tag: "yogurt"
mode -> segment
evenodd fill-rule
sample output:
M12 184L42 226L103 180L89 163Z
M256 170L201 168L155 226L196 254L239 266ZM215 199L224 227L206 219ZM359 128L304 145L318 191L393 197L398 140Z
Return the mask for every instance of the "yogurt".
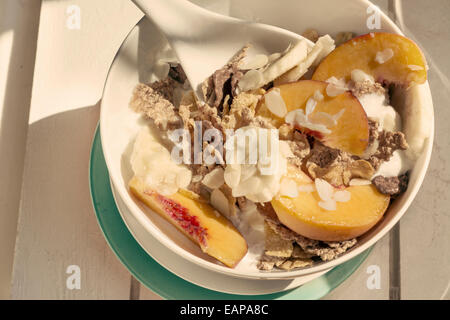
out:
M233 197L240 197L244 196L248 199L254 202L267 202L272 200L276 195L280 188L280 181L287 171L287 157L291 156L291 151L289 146L286 142L278 140L278 131L248 126L238 129L234 135L228 138L224 148L227 150L227 158L224 176L225 183L231 188ZM246 136L253 137L248 143L245 142ZM264 145L265 152L261 151Z
M387 102L385 95L381 94L373 93L369 93L358 98L365 111L368 117L377 121L379 125L379 130L394 131L401 131L401 118L398 112L391 106Z
M381 93L370 93L357 97L366 112L367 117L377 121L379 125L379 130L394 131L401 131L401 118L399 114L388 102L386 95ZM375 83L374 78L360 70L356 69L351 72L351 77L354 82L358 82L367 81L373 84Z
M374 177L378 176L391 177L396 177L404 174L408 171L412 169L413 165L413 161L408 157L406 152L402 150L396 150L393 154L390 160L381 164L379 168L374 175Z
M384 130L393 132L402 130L402 120L400 115L389 103L386 95L382 93L370 93L362 95L358 98L366 113L368 118L372 119L378 122L380 131ZM382 163L376 172L373 177L379 176L394 177L401 175L412 169L413 165L413 160L408 155L408 153L402 150L396 150L393 154L390 160ZM374 84L374 78L360 70L353 70L351 74L352 80L355 82L368 81Z
M151 132L149 127L146 126L139 132L135 141L133 150L130 161L132 169L135 175L143 180L150 189L156 190L163 195L170 195L176 193L179 188L187 188L191 181L192 175L191 171L183 165L179 165L174 162L168 149L159 142Z

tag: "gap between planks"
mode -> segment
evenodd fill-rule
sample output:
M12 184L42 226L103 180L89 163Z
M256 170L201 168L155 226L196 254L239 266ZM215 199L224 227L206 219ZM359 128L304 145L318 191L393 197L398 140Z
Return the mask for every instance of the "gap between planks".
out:
M132 300L140 300L140 295L141 285L139 281L133 276L131 274L130 285L130 292L129 299Z
M401 300L401 268L400 241L400 220L392 229L389 236L390 245L389 246L389 300ZM388 14L391 19L397 24L400 29L403 29L402 3L401 0L388 0Z

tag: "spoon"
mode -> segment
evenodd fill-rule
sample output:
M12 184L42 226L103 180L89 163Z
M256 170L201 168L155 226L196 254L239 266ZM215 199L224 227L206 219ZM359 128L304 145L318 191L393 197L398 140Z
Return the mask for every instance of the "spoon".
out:
M304 40L310 46L314 45L311 41L290 31L277 27L259 23L250 22L214 13L195 5L187 0L132 0L155 24L165 35L168 41L175 52L184 70L191 87L195 89L197 96L201 99L201 85L204 80L224 65L246 44L251 44L253 52L265 54L284 51L288 45Z

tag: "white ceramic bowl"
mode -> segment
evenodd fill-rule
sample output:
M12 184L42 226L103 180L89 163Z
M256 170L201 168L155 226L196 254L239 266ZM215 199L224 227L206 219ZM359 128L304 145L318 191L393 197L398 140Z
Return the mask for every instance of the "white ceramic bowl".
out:
M294 289L325 274L329 270L313 273L292 279L283 279L267 281L256 279L239 278L216 272L206 269L185 259L179 255L171 251L166 249L166 247L153 237L151 233L140 224L133 214L118 196L115 187L111 184L113 195L118 209L123 220L135 239L144 250L155 260L165 268L179 277L185 280L207 289L231 294L246 295L258 295L276 293Z
M424 109L429 115L430 138L426 141L424 149L411 174L408 190L391 205L382 221L360 238L356 246L335 260L318 263L312 267L293 271L283 271L263 272L255 269L255 262L246 258L234 269L227 268L205 254L194 244L179 232L169 223L134 199L127 190L127 183L132 175L129 158L134 138L141 127L145 125L138 115L131 111L128 106L133 88L140 81L148 81L156 53L164 47L165 41L157 29L145 18L132 30L123 43L113 62L106 81L101 107L100 125L103 150L110 176L116 188L117 193L140 224L169 250L192 262L210 270L237 277L259 279L282 279L293 278L322 271L338 265L366 250L386 234L398 221L410 205L418 191L425 175L430 159L433 141L434 127L433 107L428 82L420 86L419 99ZM383 31L401 34L401 30L381 12L381 30L369 30L367 26L367 20L371 13L367 13L370 2L363 0L346 1L324 0L285 0L281 1L241 0L230 0L230 14L238 18L258 20L260 22L276 25L300 33L309 28L314 28L323 34L327 33L333 35L341 31L351 31L362 34L374 31Z

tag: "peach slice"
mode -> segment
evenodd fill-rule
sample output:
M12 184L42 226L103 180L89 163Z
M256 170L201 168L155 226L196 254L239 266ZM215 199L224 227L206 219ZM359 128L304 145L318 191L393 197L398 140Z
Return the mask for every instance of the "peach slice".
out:
M349 192L351 196L349 201L345 202L336 202L336 210L330 211L324 209L318 204L321 199L317 191L313 188L314 182L302 172L298 172L293 175L290 170L289 176L297 182L300 191L297 198L282 197L272 200L271 203L280 221L289 228L299 234L312 239L327 241L342 241L354 238L363 234L373 227L383 216L389 204L390 197L379 193L373 185L352 186L345 189L335 189L339 191L345 190Z
M412 40L396 34L386 33L370 33L350 40L338 47L325 58L320 64L315 71L312 78L314 80L325 81L333 76L339 79L344 78L347 82L351 77L351 72L356 69L361 70L368 74L373 76L376 81L382 83L393 83L409 87L415 84L421 84L425 82L427 78L427 66L425 58L421 50Z
M271 90L278 88L285 103L288 112L298 109L305 110L307 102L311 97L312 99L318 90L324 98L318 102L310 117L326 114L330 116L338 115L343 110L344 110L335 123L327 126L331 133L324 133L310 130L306 128L297 128L304 132L314 136L326 145L330 147L335 148L357 155L362 155L367 147L369 135L369 128L366 114L358 99L354 97L352 93L348 91L334 97L329 97L325 91L329 83L309 80L302 80L297 82L285 84L272 88ZM270 112L265 102L262 98L257 110L257 115L272 119L271 123L278 127L285 123L285 120Z
M148 189L140 178L134 177L129 182L130 191L141 201L171 223L201 248L202 251L218 260L229 267L235 267L245 255L247 251L247 245L245 240L232 223L215 211L210 205L198 198L198 199L191 193L182 190L170 196L164 196L152 190Z

